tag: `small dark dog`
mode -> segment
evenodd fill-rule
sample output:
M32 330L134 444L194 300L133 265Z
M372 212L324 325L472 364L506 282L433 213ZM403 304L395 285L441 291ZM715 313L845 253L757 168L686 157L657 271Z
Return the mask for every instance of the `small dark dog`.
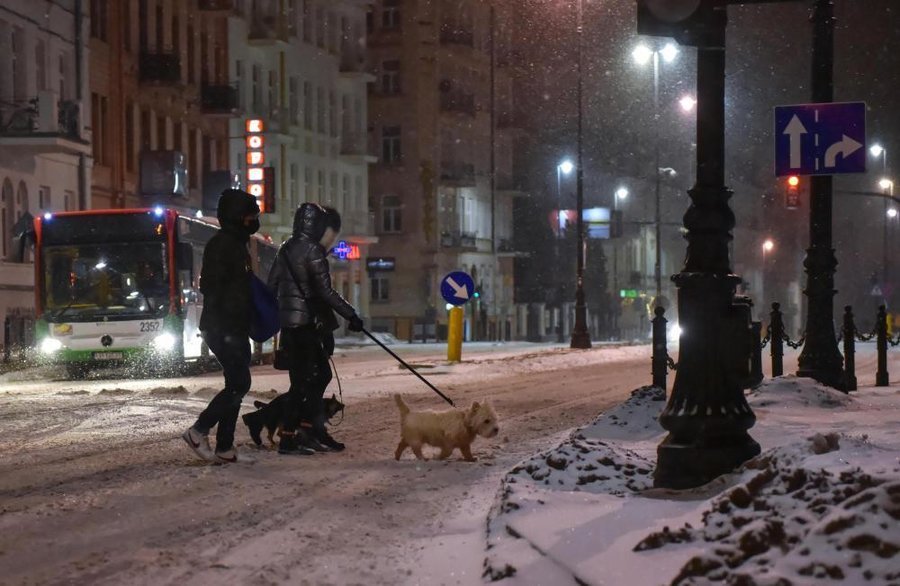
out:
M263 416L262 425L267 431L267 436L271 446L276 447L275 435L280 435L282 427L282 421L284 409L283 404L287 399L288 394L281 394L268 403L261 401L254 401L254 406ZM329 421L346 407L333 393L330 398L324 399L326 421ZM262 439L259 433L254 434L251 426L251 438L258 447L262 447ZM247 424L247 414L243 419Z

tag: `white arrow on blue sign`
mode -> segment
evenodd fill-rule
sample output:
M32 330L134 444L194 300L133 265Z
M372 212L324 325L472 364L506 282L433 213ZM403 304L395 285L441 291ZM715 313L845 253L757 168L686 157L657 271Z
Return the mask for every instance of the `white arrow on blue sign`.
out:
M866 133L865 124L866 106L864 102L829 103L780 106L775 108L775 164L776 176L801 175L827 175L861 173L866 171Z
M474 281L471 276L464 272L460 271L455 271L445 276L441 283L441 292L444 299L447 303L456 306L460 306L468 302L474 292L475 288Z

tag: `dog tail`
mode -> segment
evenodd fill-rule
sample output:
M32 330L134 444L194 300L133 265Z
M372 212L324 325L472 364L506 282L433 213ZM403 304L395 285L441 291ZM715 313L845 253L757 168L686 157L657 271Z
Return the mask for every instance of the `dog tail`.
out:
M394 398L400 412L402 418L409 414L410 410L400 394L395 394Z
M256 400L253 404L256 409L261 409L269 405L268 404L268 403L262 401Z

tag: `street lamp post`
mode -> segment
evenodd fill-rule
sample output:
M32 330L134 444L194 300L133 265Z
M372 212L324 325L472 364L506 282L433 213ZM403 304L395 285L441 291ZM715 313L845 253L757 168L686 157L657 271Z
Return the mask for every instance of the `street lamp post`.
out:
M618 321L621 308L621 300L619 296L618 269L618 239L612 239L613 265L613 297L615 300L615 310L613 314L613 334L616 341L620 338ZM613 199L613 208L614 212L618 212L618 202L627 198L630 192L625 187L621 187L616 190Z
M572 162L567 159L559 163L556 168L557 174L557 200L555 253L555 264L557 293L559 293L562 280L560 277L561 263L559 245L561 237L562 225L562 204L561 185L562 175L569 175L572 171L574 167ZM564 335L562 321L557 327L557 343L564 343ZM558 298L561 302L562 296L558 294Z
M767 258L769 253L774 249L774 243L771 239L767 239L762 243L763 261L761 289L761 298L765 304L766 283L768 270Z
M889 199L885 198L883 204L884 205L885 219L883 230L883 254L882 277L882 288L883 290L889 287L888 246L888 224L887 219ZM886 177L887 171L887 150L881 144L877 143L871 146L869 150L871 155L876 158L881 158L883 171ZM885 177L879 182L879 186L885 194L887 192L889 180Z
M889 220L897 216L897 210L889 207L890 197L893 197L893 181L884 176L879 182L879 186L887 197L884 198L885 212L883 234L883 281L882 290L887 302L889 297L892 297L888 293L892 288L889 282L890 278L889 273L890 269L889 262Z
M576 213L577 245L575 321L570 344L571 348L586 349L591 347L590 335L587 327L587 314L584 287L585 239L583 216L584 206L583 179L584 174L583 155L583 6L583 0L577 0L577 41L578 45L577 70L577 93L578 121L576 183L577 197Z
M678 49L673 43L668 43L661 49L650 49L642 45L638 46L633 53L634 59L640 64L644 64L651 60L653 65L654 103L654 124L655 196L655 256L654 275L656 294L658 300L662 293L661 254L661 183L660 150L660 125L659 76L659 60L661 55L666 62L672 62L677 57ZM685 103L682 103L682 108L685 108Z

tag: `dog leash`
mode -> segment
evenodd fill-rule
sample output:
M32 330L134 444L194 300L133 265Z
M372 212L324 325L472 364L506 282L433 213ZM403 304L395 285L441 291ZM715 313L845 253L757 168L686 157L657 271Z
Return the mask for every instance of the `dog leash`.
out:
M452 400L443 393L408 364L379 340L371 333L363 327L362 332L388 353L417 377L428 386L443 399L452 406L455 406Z
M337 423L333 424L329 423L332 427L336 427L340 426L343 422L345 413L345 406L343 400L342 391L342 387L339 375L333 357L329 355L329 360L331 364L338 386L339 396L339 400L342 406L341 409L341 418Z

